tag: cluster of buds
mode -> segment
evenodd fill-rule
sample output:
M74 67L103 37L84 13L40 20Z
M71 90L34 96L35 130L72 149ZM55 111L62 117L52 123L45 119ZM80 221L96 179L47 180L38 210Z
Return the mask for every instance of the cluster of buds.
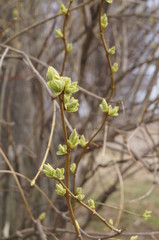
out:
M82 188L80 187L79 186L76 190L76 198L80 201L82 201L85 197L85 196L82 192Z
M145 210L142 216L145 220L148 220L151 216L152 211L146 210Z
M45 174L46 176L50 178L54 178L59 180L63 180L64 178L64 168L58 168L54 169L48 162L48 164L44 164L44 169L42 170Z
M70 149L74 149L78 144L82 147L85 147L87 143L87 141L85 139L84 135L81 135L81 137L79 137L76 131L76 129L74 129L71 134L68 140L66 141L68 141L68 145Z
M131 236L130 240L138 240L138 236L136 234L135 236Z
M79 144L81 147L85 147L87 143L87 141L85 139L84 134L83 136L82 134L80 138L76 131L76 129L74 129L70 135L68 140L67 141L69 149L73 149L72 150ZM63 155L67 154L67 147L68 146L64 145L59 144L59 150L55 153L58 155Z
M113 3L113 0L106 0L106 2L110 4Z
M70 78L61 76L59 74L54 68L50 66L48 69L46 76L48 83L49 88L53 91L56 96L60 95L63 91L64 95L64 101L65 109L69 112L75 112L78 110L79 102L78 104L78 99L76 99L73 97L71 97L72 94L78 91L77 84L77 82L72 83Z
M95 208L95 203L93 199L89 199L88 202L89 207L94 210Z
M118 116L118 114L119 106L115 106L114 109L110 104L109 106L104 98L102 102L100 105L101 110L109 116L113 117Z
M67 147L68 146L64 145L59 144L59 150L55 153L58 155L63 155L67 154Z
M56 184L56 193L61 196L64 196L66 193L66 189L61 185L63 184Z

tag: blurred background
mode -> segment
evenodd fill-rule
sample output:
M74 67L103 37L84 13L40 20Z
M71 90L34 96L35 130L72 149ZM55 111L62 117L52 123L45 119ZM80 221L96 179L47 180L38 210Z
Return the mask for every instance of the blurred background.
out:
M104 32L105 38L108 48L116 47L116 54L111 57L111 61L119 63L119 69L115 76L115 90L111 105L119 105L120 111L119 117L113 119L109 118L104 128L96 138L82 160L77 175L77 185L82 187L87 199L92 198L96 201L96 209L107 219L113 219L118 226L128 231L128 237L123 234L122 239L129 239L131 234L144 233L138 239L158 239L159 235L151 233L159 230L159 180L158 176L159 166L159 50L159 0L114 0L112 4L104 3L103 10L108 15L108 26ZM30 188L30 183L23 176L32 179L37 172L46 150L50 132L52 119L52 99L44 84L40 79L46 80L46 74L48 66L53 66L60 74L64 55L64 49L63 40L55 38L55 30L63 27L64 16L60 14L60 6L62 2L67 6L70 1L46 0L0 0L0 145L7 157L14 170L22 175L18 177L34 217L38 218L41 213L45 212L46 216L43 222L48 239L76 239L75 235L69 232L72 228L71 224L62 217L61 212L67 213L67 206L63 198L57 195L55 191L55 183L41 174L36 183L61 213L56 212L37 188ZM76 128L79 134L84 134L88 140L98 128L103 118L99 105L103 98L108 99L111 91L111 81L110 72L99 32L99 0L75 0L72 5L66 27L66 40L74 45L72 52L68 54L65 67L64 75L71 77L72 81L78 81L79 91L76 95L80 104L79 111L73 114L66 113L68 123L67 128L69 134L72 128ZM15 181L4 159L1 154L0 164L0 239L39 239L36 229L29 217ZM53 138L47 161L55 167L64 167L65 157L57 156L58 144L64 142L60 113L57 102L56 121ZM105 234L109 232L102 223L85 209L77 207L75 214L83 230L95 237L94 233ZM145 222L141 216L147 208L152 211L152 217ZM71 161L76 162L80 153L80 148L72 153ZM84 235L84 239L95 239L88 236ZM143 235L146 231L149 235Z

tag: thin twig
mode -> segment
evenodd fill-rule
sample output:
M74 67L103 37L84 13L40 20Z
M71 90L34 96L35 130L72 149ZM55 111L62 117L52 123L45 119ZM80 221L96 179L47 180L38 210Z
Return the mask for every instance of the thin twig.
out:
M56 114L56 107L55 100L53 100L53 110L52 121L50 134L48 143L46 151L43 159L38 171L36 175L33 179L31 183L31 187L32 186L35 184L36 180L38 177L43 168L44 165L47 159L48 154L51 146L51 143L53 136L55 126Z
M35 223L35 218L33 216L27 200L25 196L24 192L18 179L13 168L5 154L3 150L2 149L1 147L0 149L0 153L3 157L3 158L11 171L15 180L21 195L27 210L29 216L31 220Z

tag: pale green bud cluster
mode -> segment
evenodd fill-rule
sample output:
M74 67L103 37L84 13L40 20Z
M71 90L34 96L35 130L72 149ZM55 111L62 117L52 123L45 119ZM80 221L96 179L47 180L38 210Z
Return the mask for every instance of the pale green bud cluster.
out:
M48 164L44 164L44 169L42 171L44 172L47 177L52 178L53 178L53 174L55 170L49 163Z
M63 91L64 95L64 102L65 110L68 112L74 112L78 111L78 105L79 107L78 99L76 99L73 97L71 97L71 95L79 90L77 87L77 82L71 82L71 78L67 77L60 76L58 72L52 67L50 66L48 69L46 76L48 83L49 88L53 91L56 96L60 95Z
M114 72L115 74L118 70L118 63L114 63L112 67L113 74Z
M89 199L88 202L89 207L94 210L95 208L95 203L93 199Z
M64 178L64 168L60 168L62 169L58 168L54 171L53 176L53 177L58 179L59 180L63 180Z
M79 142L79 143L81 147L85 147L88 142L86 141L84 135L81 135Z
M77 134L76 129L74 129L69 138L67 141L70 148L71 149L73 149L78 145L79 141L79 136Z
M107 115L113 117L118 116L118 114L119 106L115 106L113 109L111 105L108 105L105 99L103 99L102 103L99 105L101 109L104 113L107 113Z
M82 147L85 147L87 143L87 141L85 139L84 135L80 136L82 137L80 138L76 131L76 129L74 129L70 135L68 140L67 141L68 146L59 144L59 150L55 153L58 155L63 155L67 154L67 146L68 148L73 150L78 144ZM71 163L71 167L70 169L72 173L74 173L76 168L76 164L74 162L72 165Z
M70 171L74 174L76 169L76 164L74 163L72 163L70 167Z
M56 184L56 191L58 195L63 196L66 194L66 189L61 185L63 184Z
M137 234L136 236L131 236L130 240L137 240L138 238Z
M108 24L108 19L106 13L102 16L101 17L101 27L103 31L107 26Z
M67 97L69 98L65 98L65 108L67 112L74 112L78 111L79 104L78 99L76 99L73 97Z
M63 38L63 34L60 28L59 28L57 29L56 29L55 33L56 31L56 38Z
M55 153L58 155L63 155L67 154L67 147L68 146L64 145L59 144L59 150Z
M145 220L148 220L151 216L152 211L146 210L145 210L142 216Z
M63 180L64 178L64 168L59 169L61 168L54 169L48 162L48 164L44 164L44 169L42 170L45 174L47 177L51 178L55 178L59 180Z
M68 9L66 8L64 4L61 4L60 9L61 14L67 14L68 13Z
M82 201L85 197L85 196L82 192L82 188L80 187L79 186L76 190L76 195L77 193L76 198L80 201Z
M111 4L112 2L113 4L113 0L106 0L106 2Z
M108 52L110 55L114 55L115 53L115 46L111 47L113 48L109 48Z
M46 76L46 77L48 81L48 85L51 90L53 90L54 94L57 96L63 92L64 91L65 83L64 79L61 77L60 76L58 72L52 67L50 66L48 69Z

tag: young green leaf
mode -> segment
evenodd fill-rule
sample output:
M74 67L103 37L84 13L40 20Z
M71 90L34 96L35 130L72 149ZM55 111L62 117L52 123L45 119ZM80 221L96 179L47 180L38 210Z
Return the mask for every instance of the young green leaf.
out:
M72 163L70 167L70 171L74 174L76 169L76 164L74 163Z

